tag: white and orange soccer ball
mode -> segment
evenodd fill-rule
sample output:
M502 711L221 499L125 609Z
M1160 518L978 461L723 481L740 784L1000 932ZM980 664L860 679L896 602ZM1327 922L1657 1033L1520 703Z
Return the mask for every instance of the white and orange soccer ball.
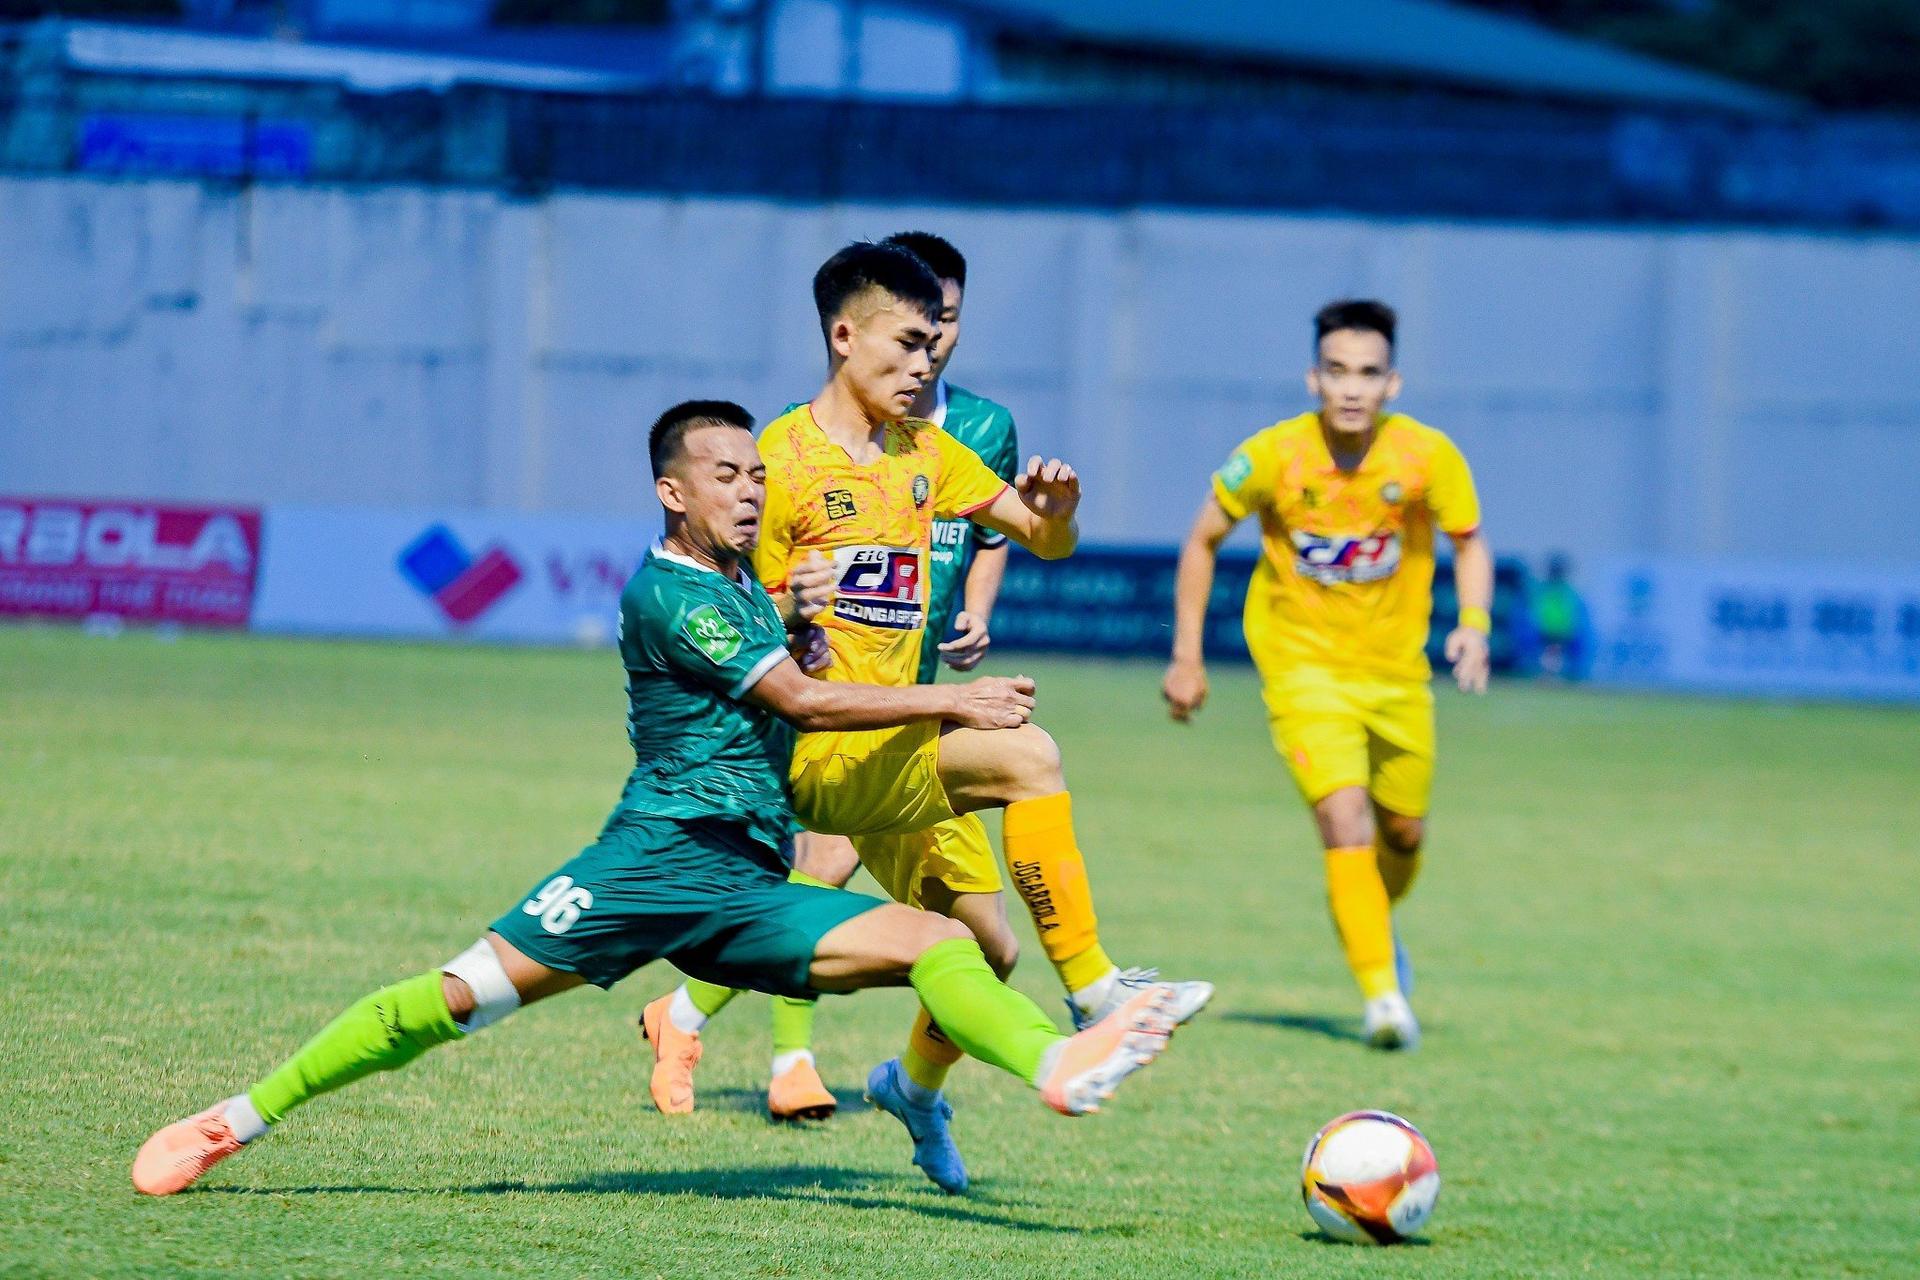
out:
M1429 1143L1413 1125L1398 1116L1380 1111L1357 1111L1340 1116L1326 1124L1309 1143L1302 1165L1302 1196L1309 1213L1320 1228L1335 1239L1362 1244L1390 1244L1406 1240L1420 1230L1431 1215L1440 1187L1436 1158Z

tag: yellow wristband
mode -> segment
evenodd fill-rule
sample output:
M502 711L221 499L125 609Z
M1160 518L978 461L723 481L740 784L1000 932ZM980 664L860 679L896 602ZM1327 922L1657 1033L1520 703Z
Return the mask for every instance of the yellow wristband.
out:
M1490 615L1487 609L1468 607L1459 609L1458 618L1459 626L1479 631L1490 635L1491 627Z

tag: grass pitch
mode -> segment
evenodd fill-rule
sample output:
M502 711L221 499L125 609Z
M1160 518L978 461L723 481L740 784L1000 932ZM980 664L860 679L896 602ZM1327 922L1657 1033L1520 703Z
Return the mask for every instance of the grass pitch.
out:
M1914 826L1920 814L1920 715L1912 711L1630 697L1507 684L1482 701L1441 698L1442 767L1427 871L1399 922L1417 965L1427 1045L1413 1057L1383 1057L1356 1043L1358 1003L1327 925L1312 832L1267 743L1250 674L1224 667L1200 724L1174 727L1159 712L1156 668L1091 662L997 662L1040 677L1042 721L1063 741L1108 945L1120 958L1218 982L1217 1004L1099 1118L1058 1120L1009 1079L966 1065L953 1089L977 1191L948 1199L918 1175L895 1122L858 1104L865 1068L895 1051L911 1016L908 992L830 1000L819 1017L821 1065L844 1110L825 1127L775 1128L764 1119L765 999L743 997L708 1032L698 1114L669 1120L651 1112L633 1014L675 976L657 965L608 994L574 994L314 1104L188 1194L161 1202L134 1196L126 1168L149 1130L245 1086L356 996L445 959L595 832L627 769L620 672L611 654L384 646L0 628L0 1272L8 1275L1047 1276L1709 1276L1917 1274L1913 1173L1920 1160ZM1438 1150L1445 1187L1426 1242L1389 1252L1330 1244L1314 1234L1297 1198L1298 1154L1320 1122L1361 1105L1394 1109L1422 1125ZM1035 944L1016 981L1051 1009L1059 994Z

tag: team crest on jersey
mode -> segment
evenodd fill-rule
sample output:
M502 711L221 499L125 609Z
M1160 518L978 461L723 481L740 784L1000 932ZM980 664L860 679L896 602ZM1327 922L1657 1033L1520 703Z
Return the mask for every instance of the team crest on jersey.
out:
M834 489L826 492L824 496L827 519L838 521L856 516L858 512L850 490L844 489Z
M1401 547L1398 536L1391 532L1380 532L1362 537L1322 536L1294 529L1289 535L1295 549L1295 569L1301 576L1325 585L1374 582L1390 577L1400 567Z
M1253 468L1253 461L1244 451L1236 451L1215 475L1223 487L1230 493L1237 493L1251 475Z
M930 495L930 483L928 477L923 474L919 474L914 477L912 488L912 496L916 508L925 506Z
M838 548L833 554L839 577L833 606L836 619L896 630L917 630L924 625L925 611L921 561L917 550L876 546Z
M1388 504L1393 505L1400 504L1404 497L1404 489L1398 481L1389 480L1381 488L1381 499Z
M683 621L683 632L699 651L716 665L723 665L738 654L744 639L740 632L727 621L713 605L705 604L690 612Z

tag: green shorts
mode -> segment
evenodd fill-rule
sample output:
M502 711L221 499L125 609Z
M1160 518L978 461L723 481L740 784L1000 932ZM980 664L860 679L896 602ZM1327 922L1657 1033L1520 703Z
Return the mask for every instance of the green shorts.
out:
M597 841L540 883L524 901L493 923L492 929L533 960L606 988L655 959L668 959L687 974L713 983L790 996L810 996L809 969L820 939L843 922L885 904L875 897L793 883L778 852L750 837L740 825L718 820L681 820L626 813L611 819Z

